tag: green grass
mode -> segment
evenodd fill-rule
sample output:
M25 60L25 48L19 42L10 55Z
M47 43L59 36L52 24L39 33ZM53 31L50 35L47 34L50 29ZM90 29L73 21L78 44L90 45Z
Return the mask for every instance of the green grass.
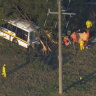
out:
M0 76L0 96L59 96L58 91L58 72L57 51L53 54L52 54L47 57L42 56L42 59L39 55L39 57L34 57L34 52L30 52L30 54L23 48L0 38L0 62L0 70L1 72L1 68L4 63L7 65L7 78L4 78ZM84 50L85 51L80 51L78 45L75 45L75 50L73 46L63 47L63 68L62 66L63 72L63 95L61 96L95 96L96 92L96 72L95 74L96 68L96 47L94 46ZM80 79L80 75L83 79L81 81Z

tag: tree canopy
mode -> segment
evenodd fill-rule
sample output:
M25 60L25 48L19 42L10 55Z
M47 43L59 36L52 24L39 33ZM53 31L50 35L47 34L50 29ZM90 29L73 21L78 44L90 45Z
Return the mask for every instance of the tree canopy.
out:
M57 8L58 7L57 4L57 0L0 0L0 21L2 24L1 20L7 18L7 19L10 18L21 18L30 20L34 22L40 26L45 27L43 28L47 28L51 30L52 29L54 29L57 21L57 15L53 15L49 14L48 16L47 12L48 14L48 9L49 7L51 11L56 11L54 12L58 11ZM70 21L70 25L68 26L72 29L74 25L78 27L80 27L84 26L84 24L85 20L89 19L94 20L96 16L96 12L95 14L96 9L95 4L93 7L90 3L90 5L84 4L87 2L92 2L96 0L62 0L62 9L68 9L68 12L75 12L76 14L76 16L73 16L71 19L69 18L71 17L65 16L63 14L62 19L62 25L66 26L66 24L69 19L71 20ZM46 26L44 26L45 20L46 22Z

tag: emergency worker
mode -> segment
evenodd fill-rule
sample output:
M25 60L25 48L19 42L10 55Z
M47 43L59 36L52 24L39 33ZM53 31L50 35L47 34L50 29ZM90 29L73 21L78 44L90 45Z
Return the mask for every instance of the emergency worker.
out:
M76 43L77 41L77 36L76 32L73 32L71 36L73 43Z
M6 77L6 65L5 63L2 67L2 76L5 77Z
M84 41L82 39L79 43L80 45L80 49L81 51L84 50Z
M68 36L65 36L63 39L64 44L67 46L71 44L71 42Z
M87 29L91 28L93 24L92 25L92 21L88 20L87 19L86 24Z

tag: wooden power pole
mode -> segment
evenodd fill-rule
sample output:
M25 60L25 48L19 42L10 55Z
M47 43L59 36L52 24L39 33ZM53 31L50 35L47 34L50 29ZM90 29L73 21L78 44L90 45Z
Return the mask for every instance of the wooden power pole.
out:
M62 85L62 44L61 31L61 0L58 0L57 4L58 2L58 31L59 43L58 41L59 45L59 58L58 56L59 60L59 93L61 96L63 92Z
M66 15L75 15L75 13L71 13L61 12L63 11L65 10L63 10L61 11L61 4L61 0L57 0L58 8L58 12L50 12L50 8L48 11L48 15L49 13L52 14L57 14L58 16L58 35L59 41L58 39L59 47L58 49L59 53L58 57L59 61L59 95L62 95L63 94L62 81L62 39L61 34L62 36L62 32L61 28L62 30L61 25L61 14Z

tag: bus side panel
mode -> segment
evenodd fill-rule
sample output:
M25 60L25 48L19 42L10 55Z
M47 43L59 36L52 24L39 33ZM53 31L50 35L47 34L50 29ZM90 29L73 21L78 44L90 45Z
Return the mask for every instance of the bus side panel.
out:
M13 39L14 37L10 35L9 36L8 40L13 41ZM7 32L11 34L15 36L17 35L11 31L9 31Z
M0 32L0 36L3 37L4 37L5 33L4 34L1 30Z
M5 33L1 31L0 32L0 36L10 41L14 41L13 40L14 37ZM28 48L28 44L21 40L17 39L19 45L24 47L27 48ZM9 33L11 33L10 31Z
M28 43L26 43L23 41L18 39L18 44L26 48L28 48Z
M11 36L10 38L10 35L9 35L5 33L4 32L4 37L5 39L10 40Z
M1 31L0 32L0 36L10 41L13 41L14 38L16 38L18 42L18 46L19 45L23 47L28 48L29 43L28 45L27 41L23 40L21 40L15 37L17 35L15 33L9 30L5 29L2 30L6 32L5 33ZM12 35L13 35L13 36L12 37Z
M13 40L13 36L12 36L1 31L0 32L0 36L8 40L12 41ZM10 30L9 33L11 33Z

